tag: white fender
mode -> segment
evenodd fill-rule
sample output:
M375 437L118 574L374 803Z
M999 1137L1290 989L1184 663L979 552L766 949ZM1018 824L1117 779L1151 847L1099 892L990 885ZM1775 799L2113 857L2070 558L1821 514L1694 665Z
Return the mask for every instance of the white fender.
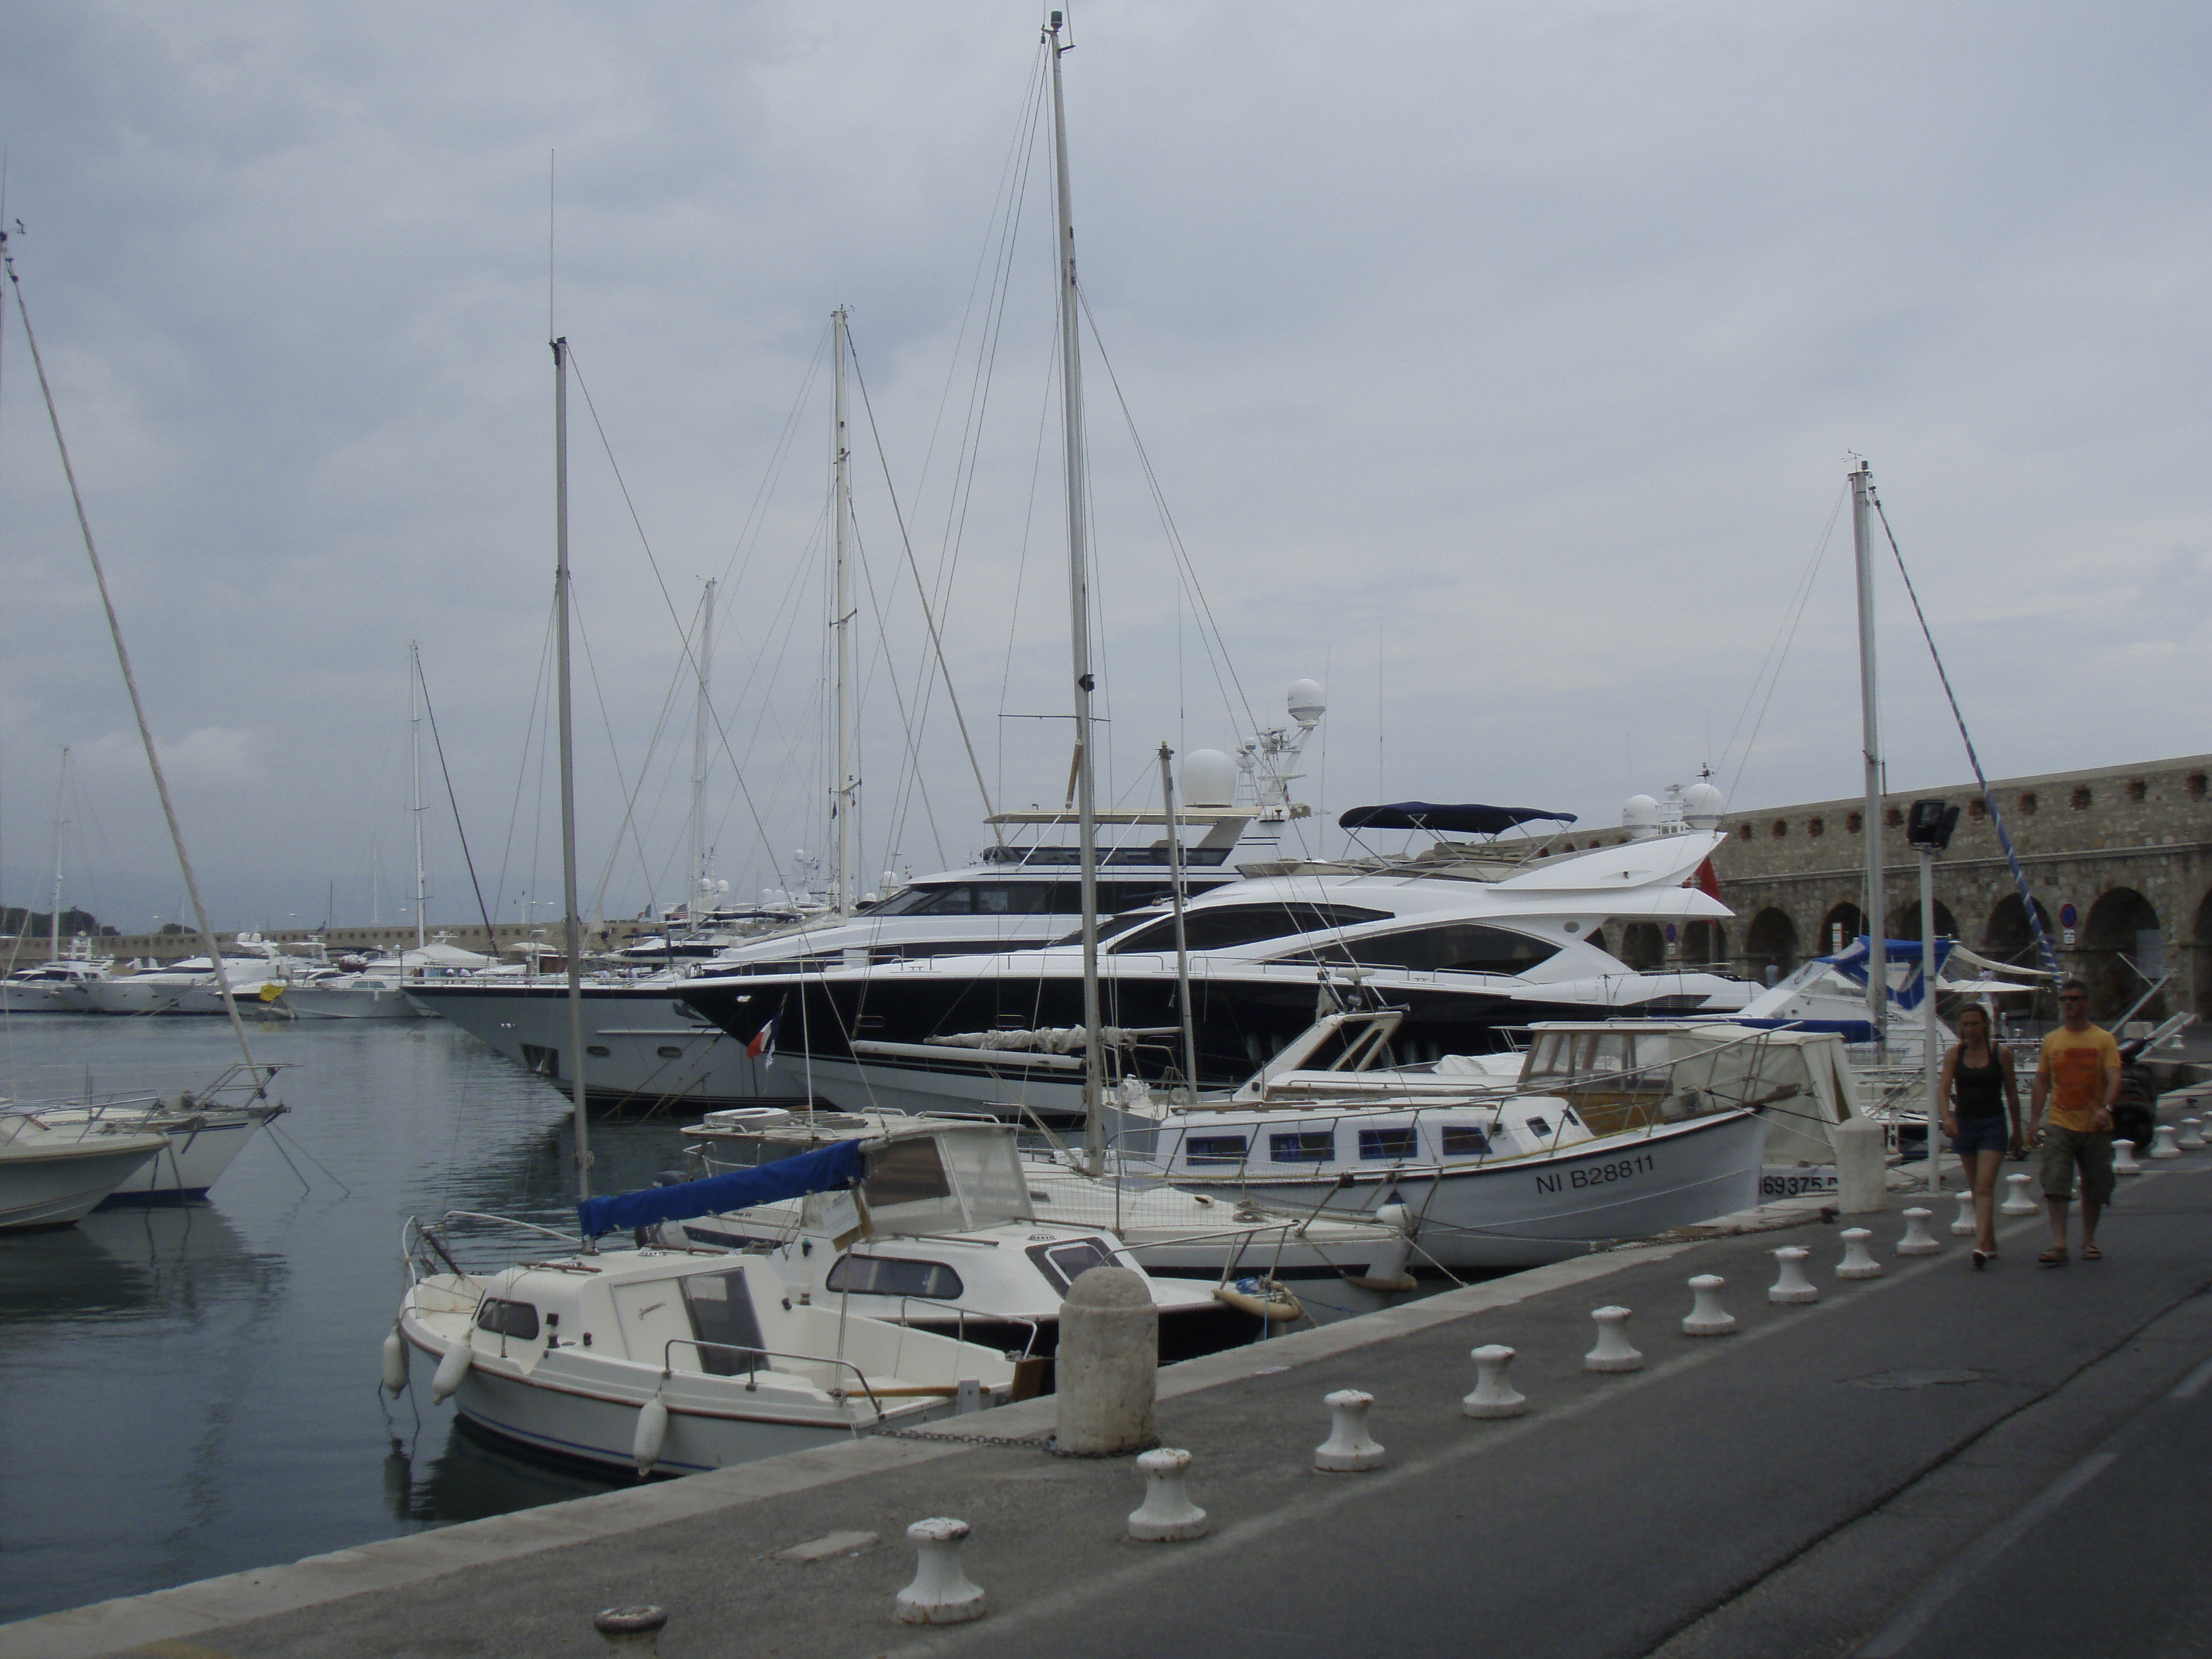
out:
M633 1438L633 1455L640 1477L648 1474L659 1460L667 1431L669 1413L659 1390L640 1410Z
M383 1340L381 1354L382 1387L395 1397L404 1391L410 1380L410 1357L407 1346L396 1324Z
M450 1345L436 1367L432 1383L433 1403L441 1402L457 1391L471 1364L473 1356L471 1335L465 1332Z
M1409 1208L1402 1204L1384 1205L1376 1212L1376 1220L1394 1229L1394 1236L1376 1250L1363 1275L1345 1274L1347 1282L1358 1288L1382 1293L1406 1292L1419 1287L1406 1267L1411 1252L1415 1220Z

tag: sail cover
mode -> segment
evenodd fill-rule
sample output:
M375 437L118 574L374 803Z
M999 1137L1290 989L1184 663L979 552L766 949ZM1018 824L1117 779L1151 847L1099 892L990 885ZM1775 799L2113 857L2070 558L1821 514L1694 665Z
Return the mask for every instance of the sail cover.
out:
M1533 820L1572 823L1576 815L1535 809L1468 804L1437 804L1413 800L1392 804L1355 807L1340 816L1339 827L1348 830L1362 828L1401 829L1494 835Z
M816 1151L750 1168L665 1187L585 1200L577 1206L581 1236L590 1238L620 1231L743 1209L759 1204L846 1187L864 1178L867 1163L858 1141L840 1141Z

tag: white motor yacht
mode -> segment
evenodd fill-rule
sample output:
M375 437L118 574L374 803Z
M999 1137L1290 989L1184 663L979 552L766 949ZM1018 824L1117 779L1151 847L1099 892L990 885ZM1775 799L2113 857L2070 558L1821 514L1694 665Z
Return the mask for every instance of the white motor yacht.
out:
M1664 1081L1623 1087L1620 1073L1643 1065L1631 1045L1643 1039L1634 1022L1564 1030L1554 1044L1531 1051L1519 1086L1505 1086L1488 1067L1436 1065L1368 1073L1403 1017L1401 1009L1328 1015L1274 1066L1226 1099L1155 1109L1151 1127L1125 1133L1124 1164L1144 1164L1186 1190L1250 1196L1274 1205L1370 1216L1389 1204L1411 1211L1419 1254L1448 1267L1513 1268L1560 1260L1615 1241L1649 1237L1757 1204L1771 1112L1783 1108L1818 1124L1817 1143L1850 1108L1847 1082L1832 1067L1812 1078L1802 1044L1777 1043L1763 1030L1718 1034L1688 1058L1656 1060L1639 1075ZM1581 1058L1580 1041L1595 1066L1587 1072L1551 1070L1559 1054Z
M400 977L393 972L365 970L353 973L337 972L319 975L303 983L285 985L276 1000L283 1012L299 1018L380 1019L413 1019L425 1018L425 1011L412 1000Z
M65 957L19 969L0 981L0 1012L14 1013L82 1012L91 1009L85 988L105 981L112 972L112 958L94 960L88 957Z
M96 1101L12 1104L6 1109L19 1137L60 1143L73 1139L97 1144L118 1134L155 1133L166 1138L160 1153L129 1175L100 1200L99 1207L200 1202L258 1133L289 1109L269 1097L269 1085L283 1064L243 1063L232 1065L204 1088L167 1096L148 1094Z

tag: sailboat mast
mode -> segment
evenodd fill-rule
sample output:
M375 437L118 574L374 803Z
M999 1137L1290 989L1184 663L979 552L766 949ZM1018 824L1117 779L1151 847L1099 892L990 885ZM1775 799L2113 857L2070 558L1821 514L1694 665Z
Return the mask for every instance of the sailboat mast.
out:
M589 1198L591 1187L580 973L581 944L578 890L572 720L569 612L571 609L567 462L567 349L565 336L551 341L555 368L556 553L556 589L559 774L563 877L564 941L577 1188L580 1200Z
M849 546L850 488L847 405L848 312L842 306L832 313L834 343L833 485L836 756L833 812L836 831L833 902L836 915L852 913L857 884L854 838L859 785L854 775L854 611Z
M70 750L65 746L62 749L54 825L54 866L50 916L50 961L58 960L61 903L63 884L63 836Z
M1058 281L1069 566L1083 958L1085 1156L1091 1174L1103 1172L1102 1022L1098 965L1096 812L1091 703L1095 684L1090 665L1085 467L1079 357L1079 315L1061 67L1061 12L1053 11L1045 34L1050 58L1055 173Z
M426 945L425 918L426 892L422 837L422 804L419 754L420 689L419 641L410 641L410 702L411 811L416 889L415 907L418 952Z
M1886 1041L1888 990L1887 966L1881 765L1879 732L1875 604L1870 517L1870 470L1861 458L1850 473L1857 592L1864 761L1863 840L1866 850L1866 926L1869 945L1868 992L1869 1016L1877 1043Z
M694 764L691 782L690 821L690 860L691 890L686 907L687 923L696 931L698 906L705 900L708 872L704 817L704 793L709 752L709 731L712 722L710 685L715 580L708 578L704 586L699 637L695 659L697 672Z

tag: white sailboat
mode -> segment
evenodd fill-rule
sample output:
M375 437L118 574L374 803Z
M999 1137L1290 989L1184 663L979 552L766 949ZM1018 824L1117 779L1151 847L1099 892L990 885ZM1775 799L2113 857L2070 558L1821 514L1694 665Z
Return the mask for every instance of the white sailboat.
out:
M571 1239L532 1225L520 1235L538 1258L487 1273L465 1269L455 1256L457 1224L492 1218L451 1217L430 1227L411 1221L403 1249L410 1281L384 1352L384 1383L395 1394L409 1386L410 1349L434 1357L433 1394L483 1431L538 1451L648 1473L702 1471L1005 1398L1014 1389L1015 1367L1001 1351L786 1297L759 1262L659 1249L599 1252L598 1236L665 1221L701 1194L679 1188L594 1200L585 1086L580 1073L571 1081L580 1235ZM569 658L565 338L551 342L556 369L556 665L568 1025L572 1051L580 1049L582 1023ZM780 1166L793 1193L848 1185L866 1172L858 1148L840 1146ZM545 1238L564 1246L546 1259Z

